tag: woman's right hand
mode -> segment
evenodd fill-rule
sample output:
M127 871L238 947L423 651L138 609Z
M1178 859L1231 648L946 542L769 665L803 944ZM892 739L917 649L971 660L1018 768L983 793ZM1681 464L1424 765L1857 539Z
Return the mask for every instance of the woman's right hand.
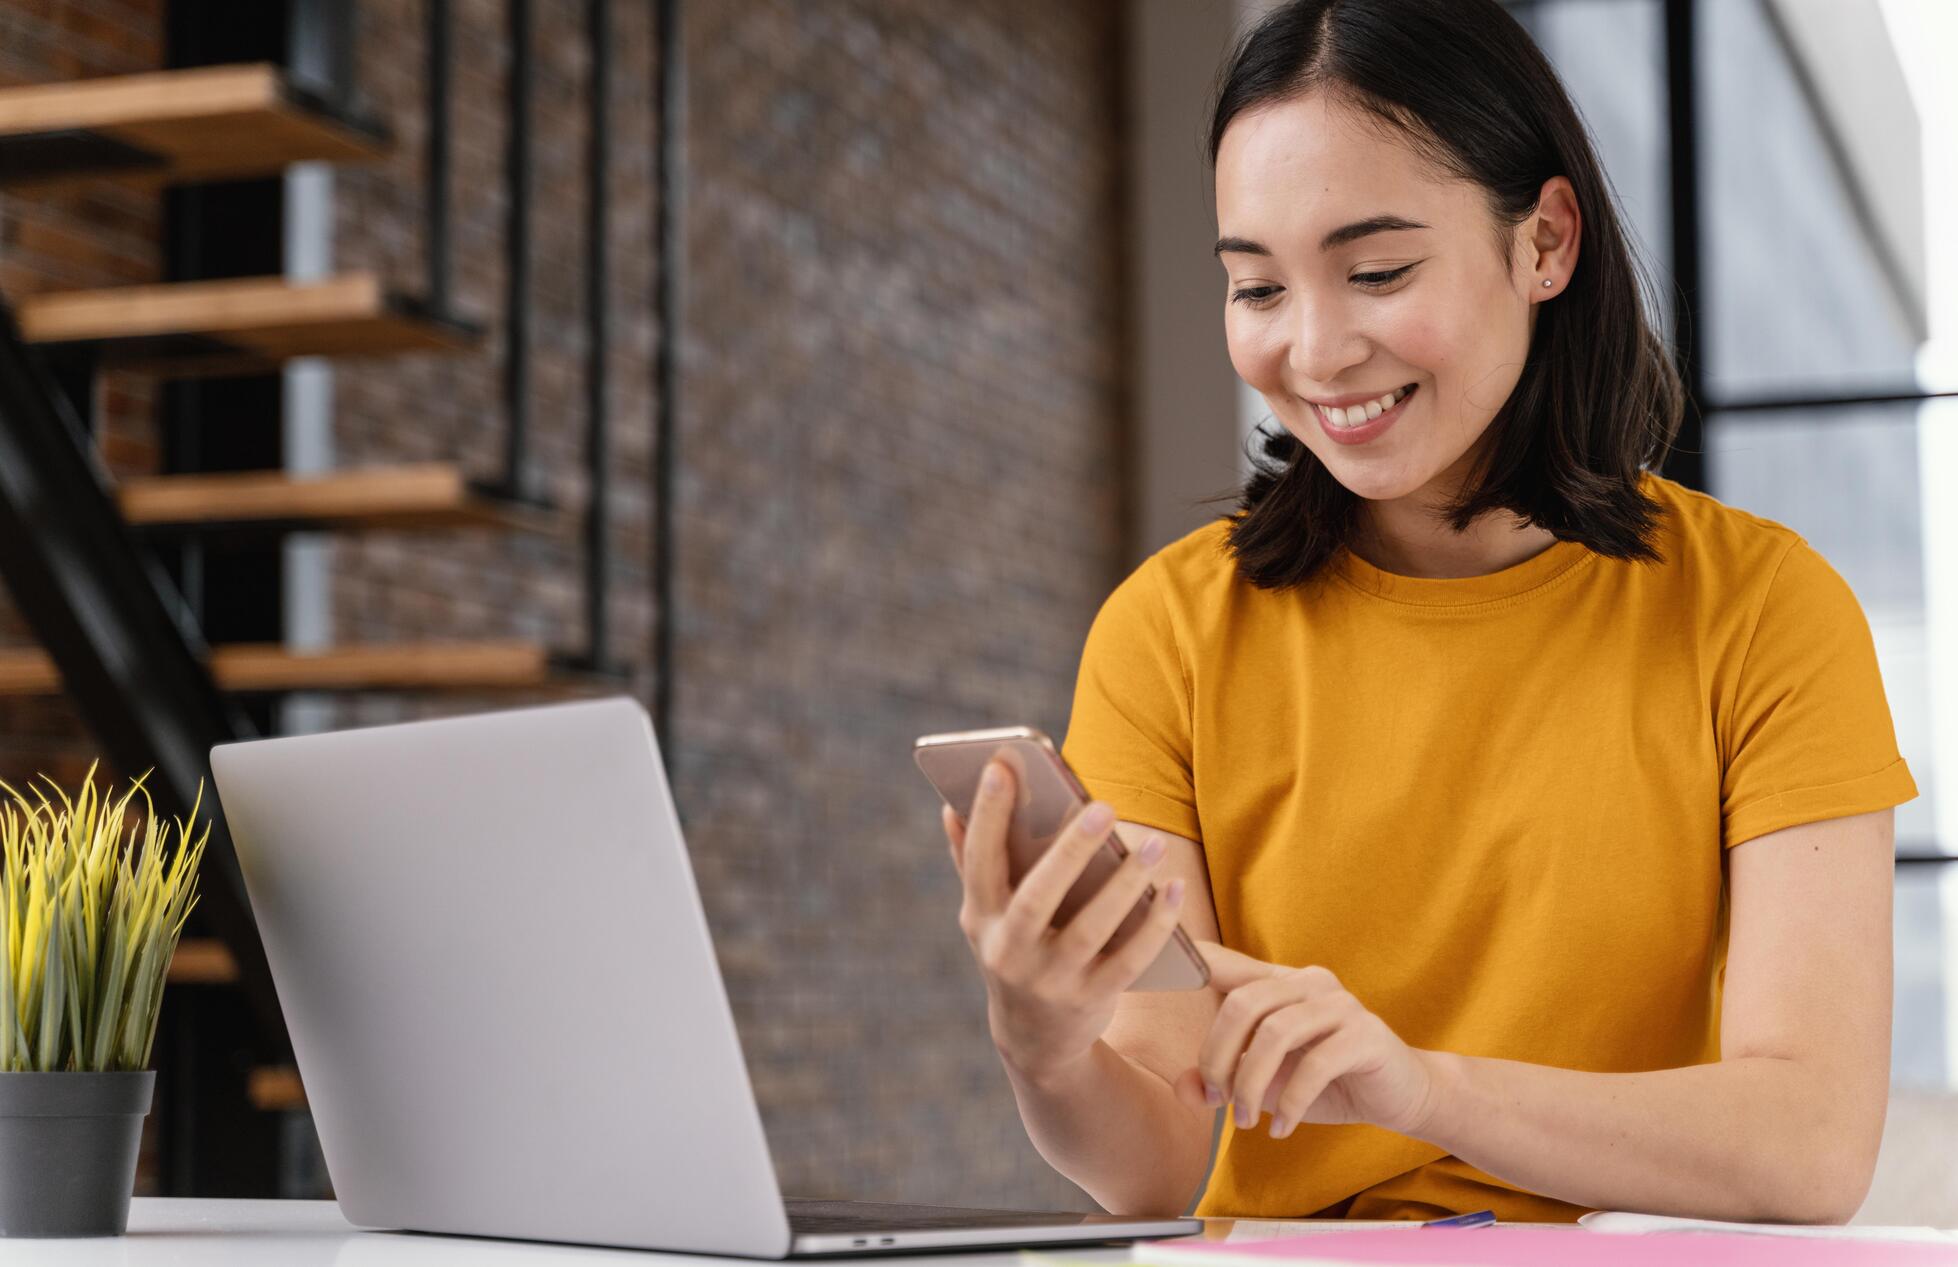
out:
M987 990L989 1023L996 1047L1009 1066L1037 1083L1087 1056L1112 1020L1119 995L1147 969L1173 933L1184 891L1181 878L1158 890L1147 916L1119 946L1108 943L1142 895L1164 854L1164 841L1154 835L1130 855L1062 929L1050 928L1055 912L1113 826L1115 813L1103 802L1092 802L1074 816L1014 889L1009 880L1006 834L1016 801L1013 773L1002 761L989 761L968 823L962 824L949 805L942 810L943 824L964 889L959 921L978 964Z

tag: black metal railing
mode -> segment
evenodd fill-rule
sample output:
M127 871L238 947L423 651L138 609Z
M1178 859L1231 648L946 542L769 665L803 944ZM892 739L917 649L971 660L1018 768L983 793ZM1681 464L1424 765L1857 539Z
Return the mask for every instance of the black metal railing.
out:
M503 399L506 413L505 464L500 488L504 496L520 501L530 500L527 441L530 383L531 250L530 241L532 75L530 0L506 0L510 52L506 152L506 223L505 340Z
M608 274L611 20L609 0L588 0L587 35L591 78L588 87L587 225L586 286L588 358L586 446L588 497L585 520L586 656L595 670L609 663L609 419L610 401L608 367L610 335Z
M654 368L653 613L653 717L669 775L676 750L673 707L675 554L674 531L677 488L675 457L678 432L679 370L677 359L682 320L679 274L685 259L682 219L676 214L683 176L684 94L678 0L657 0L655 13L656 81L652 90L659 117L653 168L655 181L654 224L655 306L658 319Z
M259 1026L275 1049L286 1045L284 1025L231 844L210 786L209 749L216 743L251 736L252 726L216 689L206 666L202 639L158 564L137 544L98 468L82 421L38 357L21 339L10 307L0 300L0 572L17 607L52 659L67 692L110 761L125 772L153 771L148 784L162 813L187 814L201 791L213 824L198 915L229 947Z
M431 311L448 316L452 308L449 238L450 94L451 48L448 0L426 0L426 134L424 212L424 247L426 274L426 302Z

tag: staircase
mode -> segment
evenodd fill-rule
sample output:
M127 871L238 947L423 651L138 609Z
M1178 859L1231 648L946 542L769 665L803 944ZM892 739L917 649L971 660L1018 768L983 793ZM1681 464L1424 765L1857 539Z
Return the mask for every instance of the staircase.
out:
M387 153L387 135L378 125L334 107L269 63L168 71L79 82L0 89L0 188L31 191L112 176L172 184L270 174L298 161L368 162ZM262 374L298 357L366 358L470 352L481 344L481 330L424 298L391 291L373 274L356 272L306 282L266 276L24 295L12 302L22 340L62 362L181 378ZM475 531L555 534L566 527L552 510L467 477L455 464L424 464L300 476L274 471L175 474L132 481L115 492L124 521L147 536L235 538L301 531ZM299 652L255 644L212 647L206 661L218 687L228 692L533 690L604 684L586 660L527 641L504 641L337 647ZM0 650L0 696L60 693L62 674L43 650Z
M277 173L292 162L317 161L340 163L370 161L385 153L386 137L375 124L336 110L319 95L296 84L279 66L261 64L187 69L0 90L0 189L50 189L102 177L133 178L158 184L243 178Z
M563 513L520 493L521 416L510 419L512 467L497 480L472 479L456 461L293 475L283 470L178 471L91 490L87 414L96 373L109 368L172 380L268 375L296 357L369 358L466 354L482 347L482 328L448 311L440 225L442 172L431 171L430 290L405 294L360 271L301 281L278 276L239 277L8 296L0 304L0 533L15 532L15 545L0 548L0 571L43 646L0 650L0 696L71 694L95 734L123 737L111 760L127 769L160 766L167 789L187 806L210 742L251 735L248 704L290 692L577 692L617 684L602 662L602 602L593 599L594 641L582 655L519 639L344 645L302 650L262 642L206 646L151 551L273 540L286 533L557 534L572 530ZM386 131L266 62L0 89L0 189L22 198L105 179L160 187L275 175L294 162L367 163L389 152ZM205 905L169 969L172 992L231 992L252 1001L258 1061L238 1089L255 1111L302 1110L305 1102L230 848L219 827L206 863ZM128 612L95 610L92 586L119 589ZM439 87L431 86L431 118L440 128Z
M391 356L417 352L464 352L476 346L478 333L462 323L433 314L415 300L386 290L373 275L355 274L313 282L293 282L277 277L125 287L24 297L15 308L24 339L56 353L89 352L104 366L173 375L263 374L276 369L283 361L310 356Z

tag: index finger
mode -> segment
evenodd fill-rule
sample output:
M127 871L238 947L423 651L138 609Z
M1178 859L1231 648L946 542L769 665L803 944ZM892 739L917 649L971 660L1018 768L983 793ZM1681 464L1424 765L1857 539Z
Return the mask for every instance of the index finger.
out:
M988 760L965 829L961 851L964 862L963 874L968 899L981 915L996 915L1005 909L1010 896L1006 851L1006 837L1015 802L1013 775L1003 761Z
M1236 1072L1254 1033L1269 1013L1297 1001L1293 984L1280 978L1266 976L1230 991L1215 1017L1200 1046L1197 1063L1208 1088L1216 1088L1223 1100L1233 1099ZM1206 961L1215 965L1206 952Z
M1213 942L1197 940L1196 944L1205 961L1211 968L1209 987L1225 994L1239 987L1264 978L1283 975L1290 970L1286 967L1263 961Z

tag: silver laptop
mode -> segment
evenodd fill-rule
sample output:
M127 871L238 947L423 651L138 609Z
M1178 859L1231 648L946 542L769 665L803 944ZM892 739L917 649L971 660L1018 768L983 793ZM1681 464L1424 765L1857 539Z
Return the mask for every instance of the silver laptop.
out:
M372 1227L774 1258L1127 1239L1198 1232L1198 1220L783 1200L649 718L635 701L624 698L218 746L212 767L337 1197L351 1223Z

